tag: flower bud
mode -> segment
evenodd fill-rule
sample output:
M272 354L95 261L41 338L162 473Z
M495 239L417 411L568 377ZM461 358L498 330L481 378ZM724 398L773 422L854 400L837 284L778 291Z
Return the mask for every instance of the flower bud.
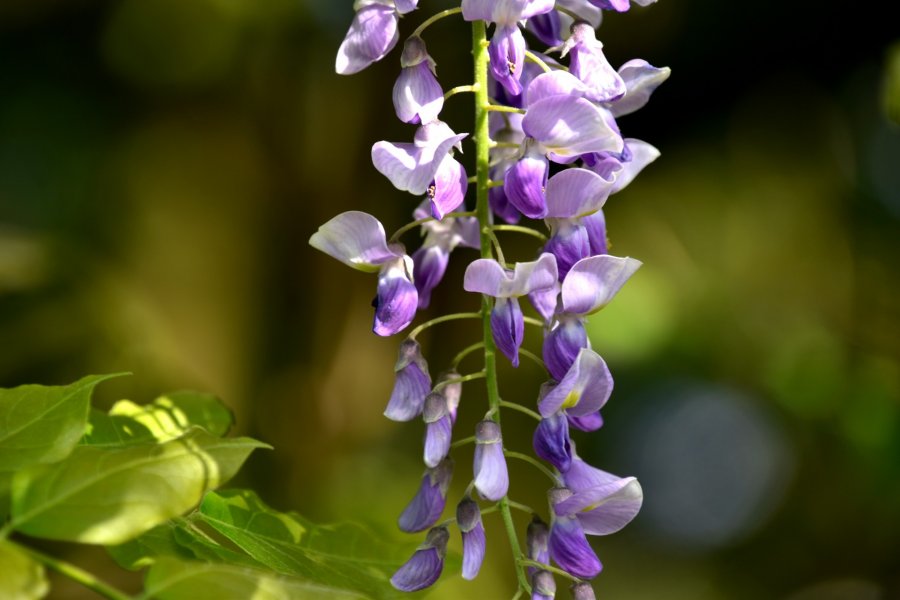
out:
M424 542L407 562L399 568L391 578L391 584L400 591L411 592L424 589L434 584L440 576L443 566L449 534L447 527L438 527L429 531Z
M486 420L476 424L476 443L473 468L475 478L474 485L483 498L494 501L498 501L506 495L509 483L507 467L503 451L502 439L500 425L492 420Z

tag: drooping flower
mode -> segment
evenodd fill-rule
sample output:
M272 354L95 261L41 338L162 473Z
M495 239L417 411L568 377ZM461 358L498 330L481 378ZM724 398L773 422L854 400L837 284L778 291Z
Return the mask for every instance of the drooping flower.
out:
M460 402L462 391L462 383L454 380L459 379L460 374L454 370L450 370L441 374L434 389L440 389L440 393L444 396L451 421L451 424L455 424L459 402Z
M447 543L449 539L449 532L445 526L433 528L429 531L423 544L418 548L410 559L399 568L391 578L391 583L396 589L406 592L412 592L424 589L434 584L442 572Z
M571 35L564 43L561 50L561 56L570 55L570 73L583 82L587 89L585 97L596 102L613 102L623 97L626 92L626 85L623 79L613 68L605 57L602 51L603 44L596 39L594 28L588 23L577 22L572 25Z
M464 579L471 580L476 577L480 569L485 555L486 543L485 531L482 522L480 509L477 503L467 495L457 506L457 523L462 534L463 550L463 558L462 575Z
M578 582L573 584L570 588L571 595L573 600L597 600L590 582Z
M448 455L452 438L452 422L446 398L440 392L433 392L425 398L423 414L423 419L426 425L423 456L426 466L435 467Z
M433 289L438 285L444 276L451 252L458 246L478 248L480 243L478 219L474 217L452 217L437 221L433 220L423 223L421 228L425 236L423 243L412 255L414 280L418 293L418 308L423 309L428 307ZM427 207L430 201L426 201L413 212L413 219L420 220L429 216Z
M419 124L437 120L444 103L443 91L435 76L435 62L427 52L425 44L420 36L412 36L406 40L400 60L402 68L393 88L393 102L398 118L403 122Z
M646 105L653 91L669 77L671 70L667 67L658 68L651 65L646 61L641 59L635 59L625 62L617 72L624 82L626 89L625 95L609 105L609 109L615 117L623 116L634 112Z
M494 501L498 501L506 495L509 483L508 472L503 450L501 430L499 424L490 420L484 420L476 425L476 442L473 465L474 479L474 487L483 498Z
M406 339L401 343L397 361L395 365L395 381L390 399L384 413L387 418L400 422L410 421L422 413L425 399L431 388L431 380L426 361L422 355L420 346L416 340Z
M445 507L447 493L452 476L453 462L448 458L442 461L437 467L427 469L423 475L419 489L414 497L401 514L398 521L399 528L403 531L408 532L422 531L434 525L440 517Z
M591 466L576 455L573 459L571 467L563 476L566 487L572 491L572 495L556 506L560 511L575 514L587 535L607 535L619 531L637 515L642 505L643 497L642 489L637 479L633 477L619 477Z
M529 559L542 564L549 564L550 559L549 552L549 530L545 522L535 515L532 519L528 526L526 534L526 554ZM534 567L528 567L529 574L533 575L538 569Z
M399 38L397 26L399 15L412 11L416 6L418 0L357 0L355 7L356 13L349 29L338 51L334 68L338 74L349 75L360 71L387 55L396 44Z
M377 334L383 336L393 335L408 326L414 318L418 302L416 289L412 281L413 263L400 244L387 244L384 228L380 222L369 214L358 211L349 211L340 214L325 223L311 237L308 243L317 249L356 269L368 272L378 272L377 294L373 304L376 309L373 330Z
M387 177L397 189L418 195L427 194L431 202L431 213L437 219L442 219L445 214L457 208L463 201L468 184L465 169L450 153L454 147L461 151L460 141L469 134L456 134L445 122L434 120L421 126L416 132L413 143L394 143L381 141L374 144L371 153L373 163L377 170Z
M534 291L552 287L558 278L554 256L544 253L537 261L517 263L514 271L505 270L497 261L490 259L479 259L469 264L464 277L464 287L466 291L482 293L497 299L491 313L491 325L493 337L497 346L510 360L514 366L518 366L518 351L524 336L524 318L519 305L518 298Z
M538 409L542 417L547 419L563 411L576 417L589 415L601 409L612 393L613 380L605 361L595 352L588 348L581 348L574 362L566 374L557 385L548 390L539 401Z
M569 432L568 420L565 414L560 411L541 420L536 429L533 436L533 446L536 454L541 458L549 462L563 474L571 467L572 453Z
M551 572L544 570L537 570L532 576L532 600L552 600L555 598L556 586L556 582Z
M548 495L554 515L551 525L549 539L549 547L550 557L564 570L574 576L585 579L591 579L600 573L602 565L590 545L580 522L577 517L569 513L561 513L557 510L557 506L572 495L571 491L566 488L552 488Z

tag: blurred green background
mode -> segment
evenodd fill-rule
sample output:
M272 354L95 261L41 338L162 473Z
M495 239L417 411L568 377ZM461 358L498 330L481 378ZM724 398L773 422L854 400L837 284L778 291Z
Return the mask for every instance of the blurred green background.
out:
M900 114L900 31L872 7L800 0L773 8L705 0L667 1L606 19L598 34L613 65L638 56L674 71L647 108L620 121L624 134L659 146L663 156L606 206L614 254L639 257L645 264L611 306L590 320L591 340L613 369L617 386L599 434L577 438L579 452L602 469L639 476L646 494L643 512L625 532L594 541L606 571L595 581L598 597L620 600L693 599L884 600L900 596L900 130L887 116ZM393 230L407 221L417 199L396 191L370 166L369 147L379 139L406 141L414 131L393 116L390 93L398 68L397 54L351 78L333 74L334 54L352 18L351 0L1 0L0 10L0 385L69 383L86 373L132 371L135 376L106 383L98 392L101 406L123 397L145 402L170 389L193 388L217 393L236 411L240 430L276 446L250 459L237 484L256 487L271 505L322 521L356 519L390 531L421 477L421 423L396 424L383 418L398 340L377 338L370 332L374 278L351 270L306 246L317 226L344 209L369 210ZM431 598L507 598L515 586L504 535L488 516L488 561L476 583L448 573ZM444 21L425 37L445 89L468 81L469 30L463 23ZM422 338L434 374L479 334L474 324L437 327ZM460 250L427 315L477 308L479 298L459 291L464 263L475 255ZM117 571L102 551L70 545L47 547L128 589L138 589L139 577ZM542 475L527 465L511 464L512 496L546 513ZM518 371L502 368L501 390L506 398L532 404L541 374L527 361ZM485 411L484 396L475 382L465 389L457 431L464 436ZM504 419L507 447L529 449L532 423L514 413ZM471 101L462 94L448 101L443 116L457 131L468 131ZM404 34L448 2L424 0L400 25ZM459 453L450 507L468 483L471 449ZM51 598L88 598L88 592L57 580ZM527 259L534 249L509 237L507 254ZM539 350L539 335L529 331L526 347Z

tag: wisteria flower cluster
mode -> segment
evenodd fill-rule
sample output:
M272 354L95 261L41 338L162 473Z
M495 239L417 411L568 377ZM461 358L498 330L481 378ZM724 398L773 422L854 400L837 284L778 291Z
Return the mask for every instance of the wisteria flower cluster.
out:
M466 266L462 288L481 295L481 310L438 316L414 328L400 345L393 389L384 414L394 421L424 421L423 475L417 492L398 518L401 531L426 533L423 543L390 580L401 591L415 591L433 585L441 575L451 525L460 531L463 550L462 577L475 579L485 556L487 542L482 518L489 513L500 513L514 557L519 589L537 599L554 598L558 578L568 578L573 598L594 598L591 582L603 569L586 536L613 534L632 520L642 506L642 490L636 478L615 476L586 463L577 453L570 430L597 431L603 424L601 413L613 390L613 379L604 359L592 347L584 326L588 317L606 306L641 265L637 259L609 255L603 205L660 154L651 144L622 135L616 119L641 108L670 72L635 58L615 69L606 59L596 33L605 11L628 12L631 0L462 0L461 5L439 12L420 24L403 43L392 99L397 118L416 127L409 142L376 141L371 153L374 166L398 189L419 198L412 220L389 238L379 220L358 210L342 213L320 227L309 244L352 267L377 274L374 333L387 337L405 330L429 304L456 248L471 248L480 254ZM354 74L386 56L398 44L400 18L417 9L417 0L357 0L354 20L337 54L336 72ZM444 91L436 76L436 62L428 52L423 33L438 20L459 15L473 26L474 82ZM416 336L431 326L458 319L481 319L481 340L460 351L448 369L434 381ZM533 408L501 399L497 374L498 351L516 368L524 356L545 368L549 379L536 393ZM509 498L508 457L531 462L550 477L547 517ZM487 393L486 413L473 432L452 441L464 382L485 380ZM500 418L502 408L524 412L535 418L533 456L505 447ZM471 480L456 505L456 516L442 521L455 468L452 452L466 443L475 444ZM470 133L458 133L439 118L446 99L461 93L474 94L476 117ZM541 241L531 260L506 262L497 234L502 232L527 234ZM526 324L543 330L542 358L522 348ZM483 369L462 376L457 370L464 357L477 352L483 353ZM523 546L510 512L515 509L532 514ZM403 233L419 228L423 241L411 255L399 240ZM474 162L467 168L461 161L464 145L474 142ZM526 299L538 316L525 316L522 304ZM633 0L642 7L656 0Z

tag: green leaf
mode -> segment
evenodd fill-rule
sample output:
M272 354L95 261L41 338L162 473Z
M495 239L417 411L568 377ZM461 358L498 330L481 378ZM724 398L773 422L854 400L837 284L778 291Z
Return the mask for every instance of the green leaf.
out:
M42 598L49 592L49 586L45 576L43 567L28 556L6 541L0 539L0 598L7 600L30 600Z
M330 526L316 526L295 513L283 513L272 510L259 499L254 492L246 490L231 490L207 494L198 512L189 518L206 523L263 565L280 573L295 576L325 586L355 591L374 598L392 598L400 596L390 585L389 578L408 556L396 557L397 547L382 543L369 531L359 525L345 524Z
M287 598L294 600L319 600L326 598L333 600L364 600L367 595L277 575L260 570L229 565L178 561L174 559L162 559L153 565L146 578L144 598L153 598L157 600L195 600L199 598L214 598L218 600L283 600Z
M90 417L90 430L83 439L84 444L96 446L113 446L154 441L164 442L182 436L191 426L199 426L215 436L225 436L233 423L233 416L227 407L215 396L196 392L182 391L161 396L148 405L140 406L128 400L118 401L107 414L94 410Z
M91 395L95 386L102 381L122 374L88 376L70 385L62 386L25 385L10 389L0 389L0 471L15 471L31 465L52 463L63 459L70 453L84 433L86 428Z
M198 503L205 492L220 485L232 477L253 449L269 446L248 438L220 439L198 428L176 439L159 444L126 445L121 447L79 446L64 461L48 466L35 467L15 473L12 489L12 518L9 527L33 536L62 540L101 544L116 544L124 542L175 516L183 513Z

